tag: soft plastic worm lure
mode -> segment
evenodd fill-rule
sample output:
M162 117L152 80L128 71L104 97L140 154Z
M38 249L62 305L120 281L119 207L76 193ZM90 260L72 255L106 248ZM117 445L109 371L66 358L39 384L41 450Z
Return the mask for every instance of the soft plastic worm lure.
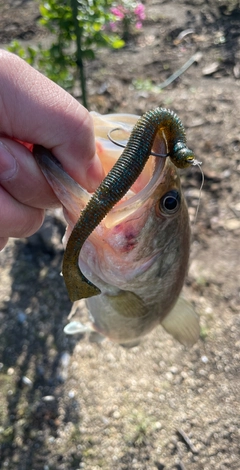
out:
M187 148L185 132L183 125L177 115L172 111L159 107L145 113L137 122L133 129L128 142L122 154L113 167L99 186L82 212L69 238L63 260L62 272L71 301L89 297L100 294L100 290L85 277L79 268L78 261L80 251L85 241L102 220L113 207L127 192L141 173L150 155L154 140L157 134L164 135L168 148L167 154L175 165L179 168L185 168L193 164L195 160L193 152Z

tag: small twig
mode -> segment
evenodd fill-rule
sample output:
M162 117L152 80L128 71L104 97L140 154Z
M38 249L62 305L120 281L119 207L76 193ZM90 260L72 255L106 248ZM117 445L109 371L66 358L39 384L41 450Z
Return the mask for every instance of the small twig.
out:
M195 447L191 442L186 433L180 428L175 431L178 433L185 443L189 448L193 454L198 454L198 450Z
M203 55L199 52L197 52L180 68L169 77L163 82L155 87L159 90L160 90L166 87L179 77L182 74L194 63L197 62L199 62L202 56Z
M176 464L176 468L179 470L186 470L186 468L183 463L182 460L183 456L182 454L181 447L180 447L178 442L176 438L172 438L172 442L174 445L177 451L178 455L177 463Z
M88 107L87 104L87 99L86 82L84 65L83 61L82 42L82 29L79 25L78 16L78 7L79 5L77 0L71 0L71 4L73 21L76 38L76 48L77 46L76 55L76 63L78 67L80 76L80 80L82 93L82 98L83 106Z
M195 33L193 32L195 31L191 28L181 31L174 42L175 45L177 45L181 43L181 42L187 35Z
M240 211L235 209L235 208L230 205L228 206L231 211L232 211L235 216L235 217L239 219L240 217Z
M177 465L177 466L179 469L180 470L186 470L186 468L182 461L180 459Z

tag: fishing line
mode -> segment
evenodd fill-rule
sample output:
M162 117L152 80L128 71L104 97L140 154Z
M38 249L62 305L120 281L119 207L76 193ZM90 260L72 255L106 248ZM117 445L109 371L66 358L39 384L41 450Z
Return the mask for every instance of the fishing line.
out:
M202 191L204 183L204 174L201 166L202 164L203 163L196 160L195 159L191 166L198 166L199 169L201 173L202 179L200 187L199 192L198 202L195 214L193 224L193 228L196 224L197 218L199 210L201 197L202 193Z
M125 145L120 143L112 138L111 133L115 131L122 130L124 129L120 128L113 128L115 129L111 129L108 133L107 136L110 141L116 145L122 148L124 148L127 146ZM169 156L170 155L169 153L165 154L159 154L151 151L150 155L152 156L165 158Z
M197 218L199 210L202 191L204 183L204 174L202 168L201 169L202 162L198 161L199 160L195 160L192 162L192 166L198 166L199 169L201 173L202 179L199 191L199 195L198 202L194 218L193 227L196 225ZM110 130L107 135L109 140L114 144L122 148L126 148L126 145L122 144L114 139L111 135L113 131L122 131L125 129L118 127ZM171 155L169 153L165 154L160 154L153 152L149 154L156 157L160 157L165 158L169 156Z

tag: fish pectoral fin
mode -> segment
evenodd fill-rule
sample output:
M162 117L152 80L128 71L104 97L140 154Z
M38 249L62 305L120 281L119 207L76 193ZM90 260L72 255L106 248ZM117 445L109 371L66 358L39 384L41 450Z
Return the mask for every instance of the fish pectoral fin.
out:
M78 321L72 321L64 327L64 333L68 335L81 334L85 334L85 333L89 334L89 341L92 343L98 343L100 344L105 338L103 335L93 330L93 328L89 325L85 325Z
M71 321L71 322L67 324L64 328L64 333L68 335L73 335L78 333L82 334L86 333L90 333L92 332L92 328L88 325L85 325L78 321Z
M120 315L129 318L140 318L146 315L147 311L146 307L144 303L137 295L130 291L120 291L117 296L113 296L107 295L110 306Z
M200 331L199 319L193 308L191 304L184 299L180 297L174 307L161 323L165 330L170 334L182 344L186 346L193 346L197 341L199 337Z

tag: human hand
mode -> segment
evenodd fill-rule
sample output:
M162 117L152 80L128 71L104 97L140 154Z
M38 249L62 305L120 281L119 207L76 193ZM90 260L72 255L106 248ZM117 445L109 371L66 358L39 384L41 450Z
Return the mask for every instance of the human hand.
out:
M26 237L34 233L42 224L44 217L44 209L58 206L59 202L44 177L31 153L32 144L40 144L50 150L70 175L89 191L95 190L103 176L101 164L95 152L94 131L91 117L87 110L65 91L35 70L18 57L0 49L0 201L0 250L5 246L9 237Z

